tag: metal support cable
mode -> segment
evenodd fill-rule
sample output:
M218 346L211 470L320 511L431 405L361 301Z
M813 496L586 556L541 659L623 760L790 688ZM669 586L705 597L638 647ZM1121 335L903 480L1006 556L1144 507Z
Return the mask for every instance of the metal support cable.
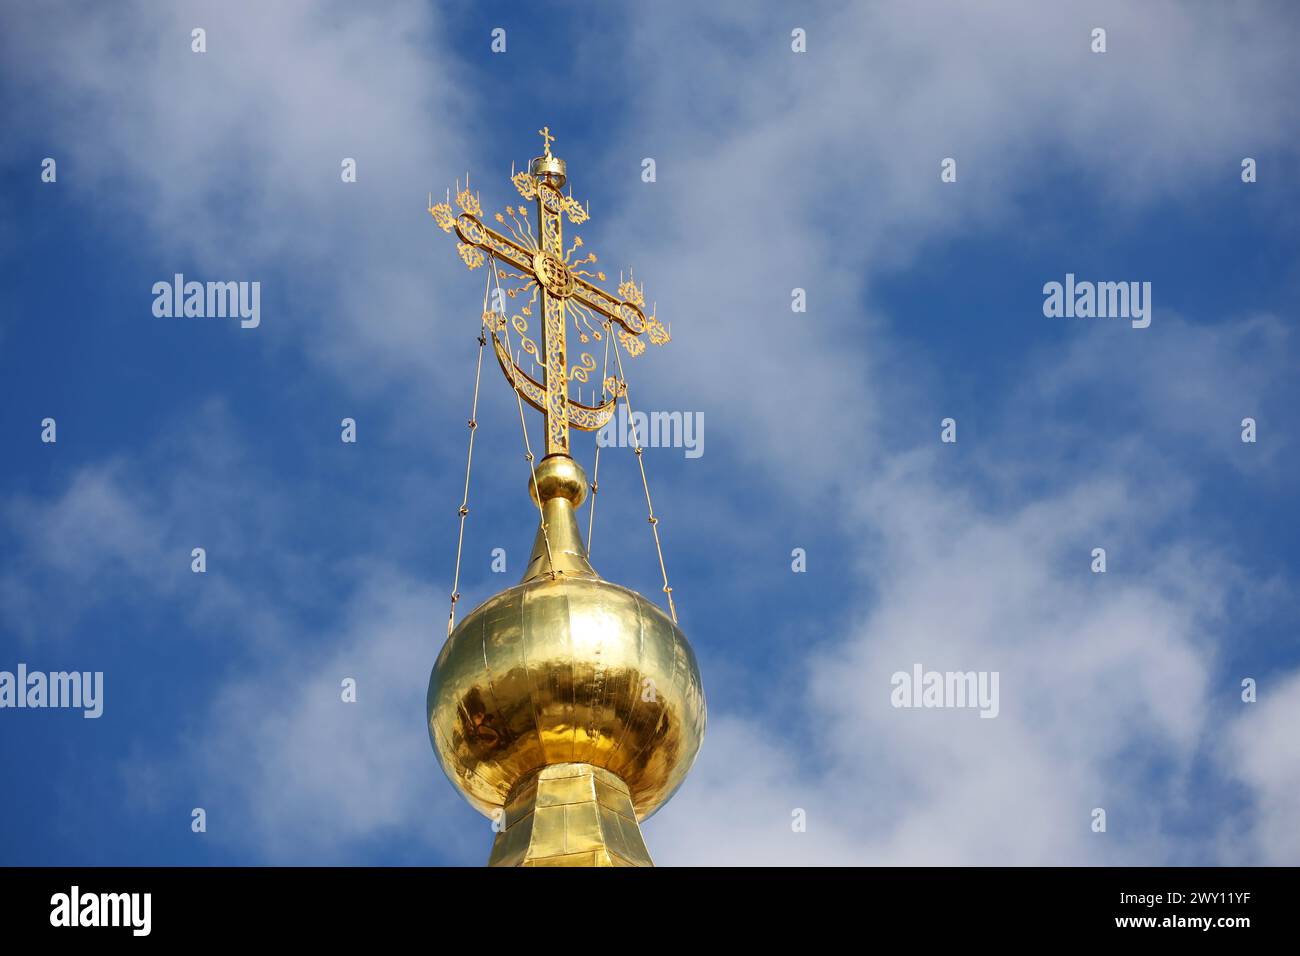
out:
M632 423L634 450L639 467L647 504L648 516L657 553L663 581L663 590L667 596L673 622L677 624L677 615L672 590L669 582L657 527L658 519L654 514L644 462L643 452L630 401L630 393L621 363L621 356L617 341L614 341L614 350L619 372L619 377L623 384L623 395L629 419Z

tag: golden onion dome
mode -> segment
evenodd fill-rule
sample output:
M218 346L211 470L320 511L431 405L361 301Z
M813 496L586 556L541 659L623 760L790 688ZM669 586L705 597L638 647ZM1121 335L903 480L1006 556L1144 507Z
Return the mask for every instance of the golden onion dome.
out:
M586 477L573 459L556 454L539 462L530 490L542 504L545 533L540 528L523 582L486 600L460 622L446 642L433 668L426 701L431 743L446 774L471 804L488 816L505 806L515 787L527 787L541 768L563 764L589 765L613 773L627 786L637 820L646 819L668 800L683 781L701 747L707 709L697 662L685 635L661 609L632 590L601 580L588 561L574 513L586 497Z

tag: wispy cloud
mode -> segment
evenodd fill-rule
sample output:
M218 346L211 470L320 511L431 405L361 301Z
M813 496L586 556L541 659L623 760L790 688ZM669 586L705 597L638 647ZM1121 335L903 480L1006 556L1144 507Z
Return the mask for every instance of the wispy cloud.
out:
M382 388L395 376L436 396L443 383L432 375L436 344L448 330L430 291L459 264L431 254L426 189L453 181L473 160L454 56L429 54L449 46L435 5L409 3L364 10L292 0L274 4L131 4L106 8L72 4L9 10L3 43L15 117L61 162L60 189L71 190L97 228L132 236L163 280L188 269L192 278L262 281L264 325L258 333L275 347L302 349L361 391ZM207 53L191 52L191 30L206 29ZM343 158L357 160L357 183L341 182Z

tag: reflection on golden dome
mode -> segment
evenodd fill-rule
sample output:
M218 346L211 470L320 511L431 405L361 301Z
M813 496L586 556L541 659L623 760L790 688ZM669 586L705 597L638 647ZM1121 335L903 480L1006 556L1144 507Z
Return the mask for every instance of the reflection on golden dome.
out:
M522 583L488 599L459 623L440 653L430 679L426 706L431 740L443 769L472 805L489 816L505 805L516 787L535 786L536 771L554 764L584 764L611 772L626 786L638 821L660 808L682 783L699 750L707 713L697 662L684 634L663 611L634 591L602 580L589 565L574 515L588 488L581 468L567 456L549 456L537 467L536 488L543 505L546 535L541 530Z

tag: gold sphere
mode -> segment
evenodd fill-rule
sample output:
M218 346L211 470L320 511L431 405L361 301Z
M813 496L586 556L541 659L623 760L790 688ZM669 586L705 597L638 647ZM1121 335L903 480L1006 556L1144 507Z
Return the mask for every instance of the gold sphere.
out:
M535 503L545 503L557 497L569 501L573 509L580 507L587 498L588 486L585 471L569 456L552 455L545 458L540 462L534 472L535 480L530 476L528 487L530 496Z
M585 474L568 456L552 456L538 464L537 487L543 500L550 557L541 531L524 582L489 598L460 622L446 642L433 668L426 699L431 743L446 774L475 808L487 815L505 805L514 785L542 767L564 763L586 764L610 770L628 786L638 821L647 818L668 800L683 781L698 752L705 728L706 706L698 664L685 635L664 612L636 592L600 579L589 566L573 514L586 493Z

